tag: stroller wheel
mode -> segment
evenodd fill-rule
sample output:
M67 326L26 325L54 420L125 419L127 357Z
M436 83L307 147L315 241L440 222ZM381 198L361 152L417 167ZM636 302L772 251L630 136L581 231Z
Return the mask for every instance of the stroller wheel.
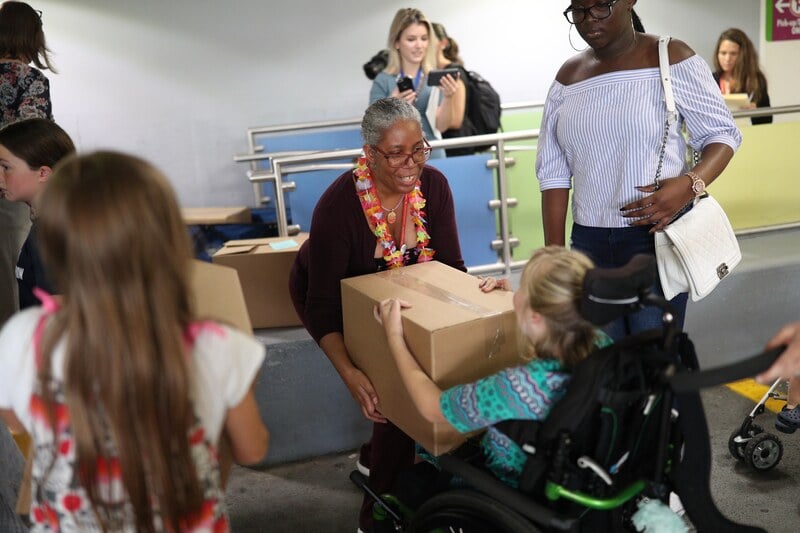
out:
M783 452L783 447L779 438L770 433L762 433L749 440L745 447L745 461L748 466L759 471L765 471L774 467L780 462Z
M748 442L736 442L735 438L740 437L740 430L736 429L731 435L728 442L729 451L732 456L739 461L744 462L745 460L745 447ZM764 432L763 428L752 423L749 427L746 437L751 439L755 436Z

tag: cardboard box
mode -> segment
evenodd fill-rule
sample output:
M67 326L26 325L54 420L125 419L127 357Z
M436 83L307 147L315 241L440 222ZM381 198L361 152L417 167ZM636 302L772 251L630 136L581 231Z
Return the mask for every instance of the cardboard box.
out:
M241 284L236 270L225 266L211 264L204 261L192 260L190 287L193 294L195 309L195 315L199 318L210 318L227 324L246 333L252 334L252 328ZM220 480L222 488L226 486L233 463L231 447L227 434L223 428L218 445L218 457L220 468Z
M242 287L251 323L254 328L283 327L298 326L302 324L294 309L288 289L288 276L300 246L307 238L309 234L300 234L293 237L280 237L229 241L212 256L213 263L231 267L237 270Z
M403 311L403 324L407 344L426 373L444 390L454 385L471 382L507 367L520 364L516 339L516 324L511 291L480 292L477 278L437 262L430 262L393 270L342 280L342 294L345 344L356 366L366 373L376 389L383 414L431 453L437 456L458 446L467 438L446 424L428 423L417 410L403 384L388 347L382 327L373 317L373 305L386 298L398 297L411 302L412 308Z
M238 224L247 224L252 222L250 208L243 206L238 206L234 207L187 207L181 208L182 217L186 225Z
M190 289L193 295L196 317L203 319L213 319L227 324L248 333L252 331L242 290L237 273L234 269L192 259L190 270ZM31 504L32 449L29 436L25 433L13 435L26 459L26 465L20 487L16 508L17 514L28 515ZM221 482L223 489L226 485L233 462L228 438L223 429L219 445L219 457Z
M235 269L202 261L193 260L192 265L190 285L194 296L195 313L197 317L214 319L228 324L244 332L251 333L253 329L250 320L238 274Z

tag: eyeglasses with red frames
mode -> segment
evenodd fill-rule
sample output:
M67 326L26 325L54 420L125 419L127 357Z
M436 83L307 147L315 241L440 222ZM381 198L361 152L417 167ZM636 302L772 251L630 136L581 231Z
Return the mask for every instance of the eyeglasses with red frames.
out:
M600 2L586 8L576 7L570 7L565 10L563 14L570 24L581 24L589 13L595 20L602 20L611 16L613 6L620 0L613 0L608 2Z
M432 149L427 140L423 139L424 146L416 149L409 154L408 153L392 154L384 152L376 146L372 144L372 148L386 159L387 165L392 168L397 168L405 166L410 158L414 163L418 164L426 162L431 157Z

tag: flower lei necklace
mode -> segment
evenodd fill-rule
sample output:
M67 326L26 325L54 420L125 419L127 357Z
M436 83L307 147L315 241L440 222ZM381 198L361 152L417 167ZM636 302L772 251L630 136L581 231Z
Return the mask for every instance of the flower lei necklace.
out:
M371 172L367 164L366 157L361 156L358 161L354 171L356 190L363 210L383 252L383 257L389 269L401 267L404 263L405 244L398 250L387 224L386 218L372 178ZM424 209L426 202L417 183L412 191L406 197L411 205L411 216L416 229L416 247L419 251L417 262L425 262L433 260L434 250L427 248L430 237L425 227L426 223Z

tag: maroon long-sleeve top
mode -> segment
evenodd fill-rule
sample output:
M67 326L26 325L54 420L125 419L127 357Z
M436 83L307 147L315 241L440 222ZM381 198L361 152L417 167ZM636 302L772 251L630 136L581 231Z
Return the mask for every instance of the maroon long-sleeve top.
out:
M313 214L309 238L298 253L289 281L290 291L298 313L312 337L318 342L329 333L343 331L340 281L345 278L376 272L378 264L375 259L376 239L366 220L355 188L352 171L348 170L333 182L319 200ZM425 213L430 240L429 247L436 251L433 259L466 272L461 254L451 190L444 175L434 168L425 165L420 180L420 187L426 202Z

